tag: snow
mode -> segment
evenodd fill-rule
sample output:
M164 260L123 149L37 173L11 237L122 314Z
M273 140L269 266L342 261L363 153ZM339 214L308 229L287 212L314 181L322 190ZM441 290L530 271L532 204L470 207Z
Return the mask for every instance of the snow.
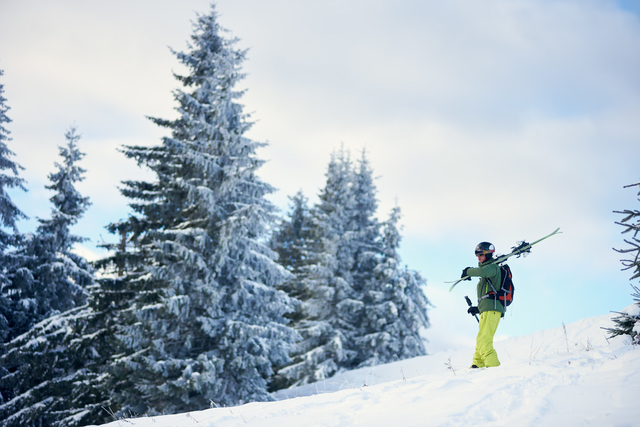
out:
M603 327L613 327L612 314L608 314L528 335L500 340L494 344L502 363L501 367L476 370L469 369L473 348L464 347L369 368L340 373L324 381L275 393L276 402L252 403L232 408L217 408L188 413L132 419L127 419L126 425L138 427L172 427L179 426L220 427L241 425L267 427L294 426L440 426L480 425L487 426L636 426L640 415L640 347L629 345L629 336L607 340ZM125 426L121 419L106 425L110 427Z
M629 315L627 316L634 317L640 317L640 304L632 304L620 312Z

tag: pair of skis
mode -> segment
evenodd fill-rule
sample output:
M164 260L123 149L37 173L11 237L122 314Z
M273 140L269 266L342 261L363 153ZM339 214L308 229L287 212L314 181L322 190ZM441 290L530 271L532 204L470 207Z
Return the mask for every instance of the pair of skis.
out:
M532 246L548 238L557 234L561 234L560 228L558 228L548 235L541 238L531 243L523 242L511 249L513 250L508 254L497 257L492 263L499 264L503 263L509 258L513 256L517 256L518 257L530 253ZM447 283L453 283L448 291L451 292L457 284L469 278L468 275L464 277L453 282L444 282Z

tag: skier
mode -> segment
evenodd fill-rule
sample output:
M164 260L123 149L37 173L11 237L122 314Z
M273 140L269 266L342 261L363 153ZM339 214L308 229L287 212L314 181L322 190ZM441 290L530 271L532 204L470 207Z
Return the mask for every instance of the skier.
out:
M474 315L480 314L479 329L473 361L471 368L495 367L500 365L493 343L494 336L501 318L504 317L505 309L500 301L489 296L491 289L490 283L501 284L501 276L500 267L492 260L495 249L494 245L488 242L480 242L474 250L478 260L478 268L467 267L463 271L461 277L471 281L471 277L480 277L477 287L478 306L473 306L468 309L468 313Z

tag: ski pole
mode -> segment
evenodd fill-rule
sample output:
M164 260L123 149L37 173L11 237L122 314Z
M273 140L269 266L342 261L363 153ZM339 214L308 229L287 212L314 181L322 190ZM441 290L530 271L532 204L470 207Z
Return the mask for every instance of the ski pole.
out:
M473 306L472 305L472 303L468 296L465 296L465 299L469 307ZM479 320L477 315L474 315L474 316L478 322L479 324Z

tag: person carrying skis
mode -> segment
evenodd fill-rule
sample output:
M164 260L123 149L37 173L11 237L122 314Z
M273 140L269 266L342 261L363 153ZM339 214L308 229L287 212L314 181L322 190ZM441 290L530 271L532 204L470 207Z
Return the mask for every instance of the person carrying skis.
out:
M475 351L471 368L496 367L500 365L498 357L493 345L493 341L500 319L504 317L505 309L502 303L498 300L490 297L489 293L492 289L490 283L501 284L501 274L500 267L492 260L495 249L494 245L488 242L480 242L474 250L478 260L478 268L466 267L463 271L461 277L471 281L471 277L480 277L477 287L478 306L473 306L468 309L468 313L475 315L480 314L479 325Z

